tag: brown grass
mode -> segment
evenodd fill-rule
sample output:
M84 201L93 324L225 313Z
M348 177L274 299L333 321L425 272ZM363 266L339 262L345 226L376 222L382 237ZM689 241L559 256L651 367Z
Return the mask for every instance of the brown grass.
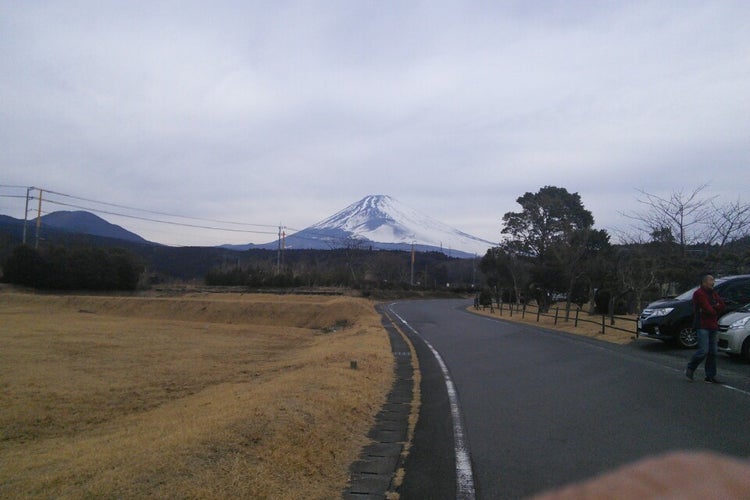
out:
M467 308L472 313L501 318L505 320L534 325L566 332L619 344L625 344L634 340L635 332L625 332L606 327L603 335L600 315L591 316L587 313L580 312L578 326L574 326L575 311L571 309L571 315L568 321L565 321L564 305L560 305L558 320L556 325L553 317L541 316L537 323L536 309L527 311L523 319L522 314L514 309L512 316L509 314L508 305L504 303L502 315L496 307L493 313L490 309L482 310L475 310L473 306ZM615 327L634 330L634 322L615 319ZM557 306L553 305L549 314L553 316ZM609 317L605 323L609 325ZM634 320L636 316L629 317ZM579 321L584 319L589 321Z
M348 480L348 467L368 440L365 436L393 381L393 359L380 320L371 303L355 298L215 295L196 294L177 298L45 296L3 291L0 300L0 497L54 497L337 498ZM358 370L350 369L350 360L358 361Z

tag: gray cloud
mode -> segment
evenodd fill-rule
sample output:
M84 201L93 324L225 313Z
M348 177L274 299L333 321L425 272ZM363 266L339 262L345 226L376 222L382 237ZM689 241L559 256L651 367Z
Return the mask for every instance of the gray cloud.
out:
M189 216L306 227L367 194L389 194L415 208L482 238L497 240L503 213L516 209L516 197L552 183L579 192L601 228L625 224L618 212L636 208L635 188L662 192L709 182L711 193L734 200L741 195L750 149L750 104L746 85L750 78L750 7L744 2L553 2L529 2L278 2L268 3L130 2L120 3L78 2L8 3L0 8L4 50L0 53L0 183L35 185L81 196ZM264 235L200 234L125 220L122 224L166 243L213 243L269 240ZM18 201L0 198L0 212L18 216Z

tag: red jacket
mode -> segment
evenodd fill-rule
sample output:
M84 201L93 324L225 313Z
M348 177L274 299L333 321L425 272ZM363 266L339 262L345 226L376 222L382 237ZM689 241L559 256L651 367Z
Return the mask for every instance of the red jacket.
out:
M696 328L712 330L718 330L718 320L727 307L722 299L714 289L707 289L701 286L694 292L692 300L694 311Z

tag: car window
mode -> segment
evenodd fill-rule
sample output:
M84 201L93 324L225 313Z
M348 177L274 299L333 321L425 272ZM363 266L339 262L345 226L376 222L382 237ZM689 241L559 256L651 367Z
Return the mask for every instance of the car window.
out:
M696 286L685 292L684 292L676 297L675 296L675 300L691 300L694 293L700 286ZM720 287L726 280L726 278L719 278L715 280L715 288ZM722 297L727 297L721 291L717 289L717 293L718 291ZM750 281L746 283L750 286ZM750 300L747 301L750 302Z
M699 287L695 287L675 297L675 300L687 300L692 299L692 297L694 293L698 288Z
M724 298L732 301L736 303L744 304L750 302L750 281L740 281L738 282L728 284L725 289L721 291L720 295Z

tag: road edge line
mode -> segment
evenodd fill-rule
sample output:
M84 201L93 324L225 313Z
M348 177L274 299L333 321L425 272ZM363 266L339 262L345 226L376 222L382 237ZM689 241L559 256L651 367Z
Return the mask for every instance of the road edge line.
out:
M456 471L456 499L461 500L474 500L476 496L473 469L471 462L469 449L465 434L458 398L458 394L447 367L442 357L429 341L422 337L419 332L389 306L388 309L402 324L416 335L430 350L441 368L448 395L453 424Z

